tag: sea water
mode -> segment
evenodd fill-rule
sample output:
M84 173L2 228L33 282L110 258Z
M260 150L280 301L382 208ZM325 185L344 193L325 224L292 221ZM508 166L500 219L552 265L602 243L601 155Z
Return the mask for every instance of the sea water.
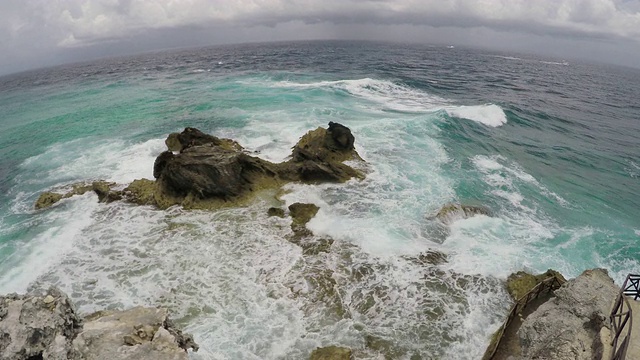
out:
M194 335L201 348L193 359L304 359L317 346L340 345L353 348L357 359L480 359L491 335L502 322L511 303L502 283L514 271L542 272L551 267L572 278L588 268L605 267L618 283L630 272L640 273L640 126L640 70L461 48L357 42L313 42L242 45L161 52L56 67L0 77L0 294L56 285L71 296L81 313L139 305L168 307L176 322ZM209 211L163 210L123 203L100 204L92 193L63 200L50 209L35 211L32 204L42 191L64 188L77 181L105 180L125 184L137 178L151 178L154 158L165 149L165 136L191 125L219 137L233 138L256 155L276 163L287 159L295 142L306 132L334 120L351 128L364 164L354 163L367 173L366 179L339 184L286 184L282 207L298 201L317 204L321 209L308 225L318 239L333 239L329 252L308 255L288 240L290 220L266 216L275 200L261 197L246 207ZM431 218L444 205L451 202L487 206L493 215L458 219L444 228ZM428 251L446 253L447 262L436 265L422 263L417 256Z

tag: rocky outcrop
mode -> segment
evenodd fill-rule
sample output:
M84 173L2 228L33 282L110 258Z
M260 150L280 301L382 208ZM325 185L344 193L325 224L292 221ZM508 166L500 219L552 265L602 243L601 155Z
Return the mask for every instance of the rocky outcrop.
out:
M604 268L584 271L580 276L565 283L562 287L555 291L555 297L541 305L524 320L517 333L520 347L520 354L514 354L514 359L547 359L551 360L580 359L600 359L602 355L602 343L600 337L600 332L603 326L607 326L607 317L619 290Z
M240 204L261 189L276 189L288 182L296 181L312 184L331 182L344 182L352 178L363 178L364 174L342 162L349 160L362 160L354 148L354 138L348 127L330 121L328 129L320 128L306 133L293 148L291 160L277 164L250 155L235 141L206 134L195 128L186 128L183 132L170 134L165 142L168 149L157 157L153 165L153 175L156 180L138 179L121 191L114 190L117 184L101 182L75 187L66 193L48 192L41 194L35 205L36 209L46 208L65 198L92 190L98 194L100 202L108 202L123 199L140 205L153 205L162 209L175 205L181 205L186 208L203 208L207 209Z
M24 295L13 294L0 297L0 360L25 360L36 359L53 360L108 359L112 360L127 359L147 359L186 360L188 348L197 351L198 347L190 336L175 328L169 319L167 309L138 307L125 311L108 311L95 313L82 320L76 313L73 305L66 295L56 288L51 288L45 293L31 293Z
M53 205L63 199L71 197L75 195L82 195L90 191L92 191L96 193L100 202L110 202L120 200L122 199L122 193L112 188L117 185L111 182L101 181L95 181L91 183L82 182L71 185L71 189L66 191L62 190L59 192L54 191L50 192L43 192L35 202L35 210L44 209Z
M330 347L318 348L313 351L310 356L310 360L351 360L352 353L350 349L342 347L334 346L328 346Z
M450 224L456 220L469 218L478 215L492 216L489 209L483 206L467 205L452 203L445 205L440 209L436 215L432 217L438 220L444 224Z

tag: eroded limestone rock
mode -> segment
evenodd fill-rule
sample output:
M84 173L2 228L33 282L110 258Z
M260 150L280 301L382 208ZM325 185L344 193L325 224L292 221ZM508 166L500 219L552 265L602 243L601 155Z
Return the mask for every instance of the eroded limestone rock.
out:
M124 311L104 311L96 313L81 320L77 315L72 303L65 294L53 286L45 293L34 292L23 295L12 294L0 297L0 359L5 360L89 360L96 359L123 360L128 359L151 360L188 360L187 349L197 351L198 347L190 335L184 334L173 325L168 317L168 310L161 308L145 308L139 307Z
M562 287L555 291L555 297L543 304L535 311L526 318L517 333L522 353L518 359L545 359L554 360L577 359L600 359L602 355L602 343L600 337L600 331L603 326L608 326L606 319L619 290L604 268L584 271L580 276L565 283Z
M473 216L480 215L491 216L491 213L489 209L483 206L467 205L452 203L443 206L434 217L440 221L444 224L450 224L456 220L469 218Z

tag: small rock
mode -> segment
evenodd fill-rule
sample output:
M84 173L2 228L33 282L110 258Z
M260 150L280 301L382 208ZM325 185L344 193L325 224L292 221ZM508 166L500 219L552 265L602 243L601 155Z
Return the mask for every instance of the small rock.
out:
M49 295L47 295L43 300L43 301L45 304L49 304L55 301L55 298L53 296Z
M269 217L276 216L282 218L285 216L285 213L283 209L274 207L272 207L268 209L267 213Z

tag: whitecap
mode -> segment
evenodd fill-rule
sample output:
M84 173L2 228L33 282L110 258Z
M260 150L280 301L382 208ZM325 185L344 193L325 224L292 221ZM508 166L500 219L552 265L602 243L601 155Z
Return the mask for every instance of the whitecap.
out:
M467 106L463 106L447 108L444 110L451 116L471 120L492 127L498 127L507 123L507 117L503 110L500 106L493 104L486 104L488 105Z

